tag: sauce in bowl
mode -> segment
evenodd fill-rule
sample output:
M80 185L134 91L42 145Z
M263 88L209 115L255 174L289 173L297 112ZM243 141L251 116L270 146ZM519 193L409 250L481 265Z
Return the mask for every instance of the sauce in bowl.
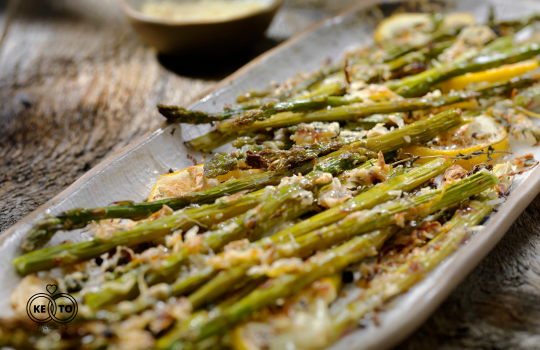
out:
M143 3L139 11L150 16L157 17L165 19L181 21L202 21L225 20L246 15L264 8L265 4L260 1L254 0L233 1L229 0L202 0L198 1L154 1Z

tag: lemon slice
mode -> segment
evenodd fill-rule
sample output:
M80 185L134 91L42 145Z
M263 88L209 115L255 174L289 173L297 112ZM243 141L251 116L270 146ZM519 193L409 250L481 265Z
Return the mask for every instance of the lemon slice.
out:
M389 40L393 40L397 37L413 34L415 32L429 32L435 29L434 17L430 14L424 13L400 13L391 16L381 21L376 30L374 36L375 42L380 43ZM466 26L475 25L476 21L472 15L468 13L454 13L443 16L442 29L462 28Z
M445 14L443 18L442 29L450 30L451 29L460 29L468 26L472 26L477 24L476 20L472 14L467 12L459 12L457 13Z
M285 301L283 307L277 312L274 307L265 309L258 315L263 315L237 326L231 334L231 344L235 350L257 350L286 348L287 344L294 344L301 348L318 348L325 345L327 339L325 322L329 320L328 305L336 299L342 285L340 273L333 276L320 279L305 289L295 297Z
M483 82L494 83L508 80L521 75L538 67L540 63L536 60L529 60L517 63L505 65L484 71L475 73L469 73L453 78L441 83L441 89L443 93L447 93L452 90L456 91L461 90L474 83L481 83Z
M153 201L180 196L187 193L204 190L215 186L223 182L233 179L237 179L262 173L263 171L259 169L241 170L234 170L219 176L215 179L209 179L204 176L204 163L175 172L161 175L153 187L150 195L148 201Z
M394 38L407 31L420 28L420 27L428 29L434 25L431 17L429 14L421 13L400 13L391 16L381 21L374 34L374 38L377 43L383 42Z
M412 145L403 148L399 156L401 159L408 158L407 154L423 157L436 156L440 156L455 157L461 154L465 155L477 151L483 151L487 152L490 144L494 151L508 151L507 133L504 127L488 116L478 116L470 123L465 125L459 129L440 135L432 142L434 146ZM468 160L459 160L455 163L469 170L473 168L475 164L489 162L488 155L480 155ZM423 164L431 160L431 158L417 160L417 164ZM495 153L490 156L494 160L504 155L500 153Z

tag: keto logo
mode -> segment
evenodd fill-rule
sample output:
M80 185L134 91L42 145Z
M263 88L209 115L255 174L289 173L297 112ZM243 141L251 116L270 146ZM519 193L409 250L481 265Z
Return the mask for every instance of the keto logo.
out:
M52 321L62 324L68 323L76 317L78 310L78 305L74 297L66 293L56 293L57 289L57 285L47 285L46 289L48 293L38 293L33 295L28 301L26 309L27 313L31 320L39 324L43 324Z

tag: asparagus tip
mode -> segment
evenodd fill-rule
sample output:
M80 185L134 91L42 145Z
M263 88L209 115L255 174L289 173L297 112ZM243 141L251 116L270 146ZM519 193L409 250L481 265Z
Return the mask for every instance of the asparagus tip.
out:
M157 106L159 113L163 116L170 122L176 122L181 119L184 118L188 117L188 110L182 107L164 105L162 104L158 104Z

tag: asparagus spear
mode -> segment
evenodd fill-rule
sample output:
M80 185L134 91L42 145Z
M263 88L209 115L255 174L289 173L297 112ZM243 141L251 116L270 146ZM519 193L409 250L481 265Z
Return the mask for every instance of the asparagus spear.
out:
M384 241L394 233L395 229L389 227L354 239L324 254L319 255L306 262L303 273L295 274L284 274L275 279L265 283L247 296L230 306L214 313L215 317L197 325L184 325L176 327L157 342L157 349L168 349L178 341L186 340L194 342L222 332L233 326L247 315L271 303L280 298L295 294L311 283L318 279L332 274L344 268L351 263L362 259L369 254L373 247L380 247Z
M319 143L312 145L301 147L294 147L286 151L276 151L268 149L262 150L257 152L251 151L244 152L240 151L233 151L229 153L216 154L210 162L206 163L204 168L206 176L212 178L238 168L239 163L248 168L266 168L270 170L284 169L295 166L299 163L316 158L321 155L347 147L364 147L375 150L381 150L384 152L395 149L391 147L382 149L368 144L373 141L360 140L356 141L352 138L345 140L339 140ZM404 140L411 136L408 130L417 129L416 124L405 127L402 132ZM419 142L421 141L411 139L411 142ZM443 120L447 117L442 116Z
M452 161L440 158L428 163L405 174L393 177L385 182L364 192L350 200L346 205L342 205L316 215L309 219L312 223L319 223L319 225L306 226L310 231L323 226L329 225L338 221L355 211L370 209L395 197L388 193L392 191L409 191L441 173L451 165ZM241 281L246 278L246 272L257 262L251 261L222 272L203 287L188 297L195 307L203 302L207 302L224 291L223 285L232 285ZM308 231L286 229L275 234L269 237L273 242L278 243L297 238ZM280 258L295 255L296 250L290 250L285 251L276 250L276 254L272 255L266 263L269 263ZM265 247L266 242L257 241L251 244L252 248L259 247ZM326 221L319 222L318 218L325 213L329 213L329 215L325 215ZM320 244L328 247L333 244L327 245L321 241ZM303 257L308 256L302 253ZM297 227L301 223L292 227ZM309 253L309 247L306 251Z
M173 106L158 104L158 111L171 122L177 122L191 124L201 124L210 123L223 120L245 113L250 114L252 110L257 110L253 113L260 113L259 109L267 109L271 106L277 106L274 108L282 108L288 104L276 98L267 98L263 99L253 100L239 104L225 107L223 111L211 113L198 110L190 110L183 107ZM305 100L305 108L309 109L310 105L309 101L313 98L313 104L324 104L320 100L328 99L328 105L338 105L345 104L348 102L336 96L343 95L346 91L346 86L342 83L332 83L323 85L311 92L296 96L296 99ZM349 103L354 103L353 99ZM297 107L299 106L292 106L292 108Z
M269 95L273 92L274 88L272 87L266 87L268 88L260 89L251 89L242 94L237 97L237 102L239 103L243 103L251 101L258 98L265 97Z
M213 204L184 210L162 218L137 225L132 229L118 232L111 237L105 238L95 237L88 241L58 245L26 254L14 259L13 263L19 273L25 275L32 272L49 269L54 267L68 265L98 256L119 245L135 245L162 237L176 230L189 228L197 224L208 225L236 216L258 205L261 194L251 193L250 194L219 199Z
M361 141L344 149L324 157L316 166L309 179L311 184L317 179L317 175L326 172L336 174L360 160L366 152L355 148L364 145L374 149L389 151L402 147L408 143L403 136L409 136L411 142L424 142L445 131L463 123L456 110L449 110L425 120L414 123L388 134ZM136 278L137 270L120 277L120 284L128 286L121 291L114 287L109 289L109 285L119 285L118 281L114 281L102 287L99 292L86 295L85 299L88 304L98 307L104 303L124 298L128 296L135 296L137 292ZM240 234L245 234L246 226L257 213L251 212L237 220L236 225L230 232L226 230L207 235L203 245L204 249L218 249L230 241L241 238ZM147 283L154 284L171 277L181 264L182 265L189 254L188 250L184 250L166 259L157 269L152 270L147 279ZM271 201L267 201L263 213L268 218L276 213L281 206L295 193L301 189L292 190L291 186L285 186L278 195L273 196ZM15 262L21 271L28 271L21 268L28 263L28 256L33 258L31 266L38 269L39 259L43 257L42 250L19 258ZM64 249L72 247L63 247L53 247L45 250L52 249L57 256L62 250L64 256L69 256L72 260L62 259L62 263L71 263L79 250L70 251ZM169 221L165 218L155 221L157 227L165 226L161 231L165 233L168 228L160 222ZM147 229L147 235L153 232ZM135 232L136 236L140 236L140 232ZM90 258L86 254L83 258ZM425 129L428 125L429 132ZM265 218L262 215L259 219Z
M294 236L289 232L284 233L280 232L270 237L277 245L271 248L273 252L271 256L264 261L269 264L278 259L290 257L300 257L304 258L310 256L313 252L323 250L357 235L379 228L379 225L390 225L400 218L401 213L405 213L413 218L424 213L420 208L437 199L441 194L443 190L439 189L413 199L390 202L382 204L375 209L362 211L351 202L344 210L349 209L343 220L336 220L332 224L299 236ZM225 283L234 284L246 278L246 273L256 262L250 261L222 273L193 294L188 298L198 301L207 300L225 289L218 287ZM471 184L476 185L477 178L483 178L485 175L479 175L474 178L468 179L458 187L451 187L438 202L428 209L428 213L432 213L451 204L456 196L455 191L464 191L463 195L478 193L474 187L471 191L466 187ZM364 197L368 203L359 202L367 208L371 207L368 199L370 195L377 196L379 191L385 190L375 188L364 195L360 195L356 198ZM411 215L406 213L411 210L419 210ZM356 211L362 215L351 215L350 213ZM388 182L393 182L401 177L396 177ZM252 244L257 247L262 244ZM293 238L295 243L290 243ZM393 186L389 188L398 188Z
M149 202L134 203L130 202L122 202L118 205L107 206L109 207L75 209L64 212L54 217L46 217L38 221L21 242L21 248L28 253L44 246L58 230L69 230L84 227L90 222L111 218L123 218L142 219L161 209L165 204L174 210L181 209L191 204L208 204L223 196L232 194L247 190L256 190L271 185L277 185L283 177L290 176L298 172L305 173L309 172L313 167L312 163L299 164L296 168L264 173L244 178L232 180L204 191L188 193L178 197Z
M244 108L226 109L224 111L212 113L195 110L190 110L183 107L174 106L159 104L157 106L159 113L163 115L170 122L178 122L192 124L198 124L209 123L226 119L230 117L244 112L250 109L256 108L262 105L258 103L251 107Z
M450 39L458 35L462 28L448 28L446 29L438 29L430 33L426 33L426 40L413 45L408 44L404 45L396 46L394 42L390 41L387 41L382 44L384 50L384 54L379 61L386 62L395 60L402 56L414 51L419 50L431 44L437 43L441 41Z
M359 154L353 150L363 147L376 151L389 152L403 147L409 143L420 143L428 141L437 135L459 125L464 122L457 111L449 110L426 120L414 123L385 135L359 141L329 155L316 165L317 171L333 173L332 167L340 166L347 161L358 161L355 157ZM179 203L189 205L187 198L206 198L210 197L216 198L224 194L223 187L234 193L246 188L259 188L268 185L272 180L274 185L285 175L294 173L290 170L285 169L277 172L262 174L247 178L232 181L206 191L193 193L177 198L147 203L102 208L90 210L75 210L57 218L51 218L61 227L50 225L40 225L37 229L30 232L27 241L34 242L36 237L40 238L46 236L48 240L53 234L46 234L52 230L56 231L62 228L80 227L91 220L110 218L109 209L118 217L124 208L126 213L132 213L139 207L144 207L155 203L166 204L175 209L179 207ZM20 267L19 272L24 274L34 271L25 269L27 258L37 261L41 258L48 259L48 251L58 254L62 251L69 252L72 248L76 259L71 255L65 258L58 257L55 264L52 260L43 264L44 269L54 267L57 262L62 264L71 263L92 257L87 254L79 258L79 248L88 242L74 244L48 248L40 253L21 256L13 262ZM90 246L94 247L91 253L97 256L109 250L101 251L106 248L98 248L99 244L95 242ZM306 173L313 168L312 162L294 169L301 173ZM151 234L143 235L137 231L134 236L145 241L157 238ZM160 229L160 236L170 233L174 224ZM132 231L127 231L117 238L126 244L130 243L121 237L129 238ZM74 220L78 220L78 226L73 226ZM88 216L82 215L88 212L94 216ZM39 265L31 264L35 270ZM101 216L94 215L98 210ZM84 252L90 249L85 246ZM259 181L254 183L253 179Z
M336 223L301 236L296 239L295 249L291 250L289 243L283 248L282 256L287 254L302 255L316 251L328 244L332 245L348 239L353 236L376 229L382 225L392 225L402 219L410 220L433 213L456 202L455 198L465 199L497 184L499 180L492 174L484 170L460 181L458 185L450 185L446 190L442 189L433 190L415 197L389 202L369 211L353 214ZM321 236L329 236L328 241L320 240Z
M210 162L205 163L204 168L205 176L209 178L214 178L237 168L239 162L244 163L247 169L251 168L255 168L259 169L264 168L273 171L294 167L305 161L315 159L321 156L340 149L356 140L352 138L347 140L340 140L324 142L301 147L294 147L288 150L282 150L264 149L257 151L247 150L249 151L237 150L227 153L217 153Z
M465 61L460 60L448 64L444 64L438 67L434 67L422 73L408 77L392 83L389 86L401 96L406 97L418 96L426 93L433 86L438 83L456 76L462 75L471 72L475 72L490 69L505 64L515 63L526 60L540 54L540 45L534 43L525 46L517 47L505 53L481 54L469 60Z
M210 279L212 279L211 283L206 284L203 288L192 295L189 298L194 308L201 303L209 301L213 295L220 295L228 291L220 287L223 285L240 284L244 279L245 271L234 274L231 278L231 274L215 276L219 271L212 266L208 266L203 269L200 269L181 277L168 288L170 295L176 296L183 295L192 291ZM122 285L123 287L120 293L116 287L109 288L108 285L103 285L100 290L94 293L87 294L86 301L91 307L95 309L107 304L124 299L128 296L134 296L137 288L136 282L137 272L133 272L127 277L122 278L118 281L114 282L114 285ZM278 215L274 218L256 225L253 231L252 237L258 237L285 220L290 220L300 216L309 211L313 211L316 205L309 207L296 209L289 207L286 212L286 216ZM154 271L147 277L147 283L152 284L165 278L161 272L158 276ZM391 171L390 176L401 173L401 168L396 168ZM370 168L370 162L366 162L361 167ZM317 197L317 192L315 192L313 197ZM186 257L181 252L181 258ZM177 260L178 265L183 261ZM219 225L224 225L227 223L223 223Z
M321 95L321 96L299 98L289 102L269 101L248 110L241 110L233 109L215 113L210 113L199 111L192 111L182 107L158 105L159 112L172 122L177 122L191 124L201 124L214 122L228 119L232 116L236 116L237 124L244 118L248 120L265 118L277 113L288 111L304 111L320 109L328 107L347 105L361 101L356 98L351 98L336 96Z
M345 157L342 153L329 155L320 160L313 171L304 177L301 181L283 184L278 188L268 193L268 197L259 206L236 218L227 225L215 231L207 232L201 236L197 252L202 253L217 252L230 242L248 237L257 239L254 228L262 224L266 226L257 233L263 233L273 225L283 221L293 219L295 215L301 215L305 209L309 210L313 209L312 203L313 195L310 191L330 181L323 173L339 174L344 169L352 169L355 164L363 163L370 157L375 157L374 153L365 149L351 149ZM135 281L138 271L133 271L121 277L120 281L112 281L103 285L97 293L90 293L85 296L85 302L95 309L103 305L137 293L137 285ZM146 282L150 285L171 279L185 263L191 252L189 247L185 247L181 251L166 258L148 272L145 277ZM126 288L116 293L108 286L122 284L127 286L127 280L131 281L131 288ZM265 189L253 194L265 193Z
M353 120L375 114L384 114L436 108L464 101L472 98L505 94L511 92L513 89L528 86L537 81L538 81L538 73L531 73L523 75L519 78L497 83L489 84L482 84L465 91L455 92L439 97L408 98L400 101L379 102L366 105L358 104L337 107L319 111L304 113L285 113L277 114L269 118L261 120L253 119L251 124L247 124L247 120L243 120L241 125L235 124L235 119L225 120L217 126L218 132L223 133L234 133L258 130L260 129L290 126L301 123L309 123L317 121L344 121Z
M339 151L334 152L322 158L316 165L311 173L306 176L302 183L287 185L282 187L255 210L235 219L234 225L224 230L220 230L206 235L202 244L204 251L211 250L216 251L233 240L242 238L251 231L249 225L254 222L264 222L283 210L292 215L290 202L293 196L307 189L317 188L317 182L322 173L337 174L344 170L351 169L356 164L365 160L365 155L370 153L361 147L362 146L383 152L389 152L402 147L410 143L420 143L428 141L437 135L461 124L460 111L450 110L431 117L426 120L413 123L401 129L395 130L387 134L356 142ZM124 298L128 295L134 295L138 292L135 281L136 271L130 275L122 278L131 280L131 288L114 292L118 289L105 286L95 293L87 294L85 298L87 303L96 308L108 303ZM184 250L167 258L157 269L153 269L147 276L146 280L148 284L154 284L170 278L186 260L189 255L189 251ZM291 217L288 215L278 215L278 218ZM118 285L118 281L114 281L109 284ZM127 284L126 280L121 284Z
M200 310L194 313L189 317L185 320L182 321L178 328L182 328L189 327L190 324L194 324L208 321L213 313L219 312L219 310L226 308L233 304L247 295L257 288L259 284L254 281L249 282L239 290L226 296L226 297L211 309L211 311L204 310ZM191 348L201 350L200 344L190 344L186 347L182 345L178 347L172 348L185 349ZM169 342L165 339L167 336L166 334L162 339L163 342ZM215 349L212 346L211 349Z
M468 90L450 94L437 98L410 98L403 101L378 103L363 107L357 105L336 107L329 110L306 113L280 113L266 120L258 120L254 118L248 126L247 118L242 119L243 125L236 126L233 119L222 122L217 129L187 142L188 146L196 150L207 152L231 141L244 133L272 127L281 127L316 121L347 121L375 114L383 114L440 107L464 101L473 98L507 94L516 88L521 88L535 83L538 79L538 73L527 73L520 77L502 82L490 84L481 84ZM261 116L261 113L254 113L255 116Z
M343 69L343 61L329 64L324 66L312 73L307 78L300 81L289 88L277 94L276 98L282 102L292 96L307 90L327 77ZM237 98L237 102L246 102L258 97L266 97L272 94L275 89L270 87L265 89L255 90L249 90Z
M331 83L320 87L312 92L298 96L297 98L304 101L304 105L303 109L298 104L291 106L284 102L284 98L270 98L251 100L235 105L225 107L221 112L206 112L198 110L190 110L186 108L177 106L158 104L157 106L159 113L163 115L169 122L177 122L191 124L202 124L225 120L231 117L245 113L249 114L251 110L259 108L264 110L270 108L300 108L300 110L310 109L316 105L323 105L327 98L328 105L338 105L356 102L354 100L348 101L334 95L343 95L346 90L346 86L342 84ZM258 109L255 113L260 113Z
M217 154L205 167L205 172L208 177L214 177L237 168L239 163L251 168L284 169L295 165L300 162L315 158L320 155L335 150L359 147L364 147L373 150L387 152L396 149L393 143L399 138L394 136L393 141L383 148L371 143L375 142L376 138L353 141L355 139L324 142L313 145L301 147L293 147L292 149L285 151L263 150L258 152L253 152L249 151L245 153L236 151L231 152L227 154ZM415 137L423 137L422 132L418 127L419 124L413 123L399 130L392 131L397 134L400 133L403 138L398 142L403 145L407 145L406 140L411 137L410 142L415 143L427 142L428 140L421 141ZM439 115L440 120L447 120L447 115ZM449 126L440 125L441 129L445 129ZM452 125L456 122L449 119L448 120ZM410 130L417 130L421 133L413 132Z
M476 225L492 210L492 206L486 204L486 200L472 201L465 206L463 210L459 210L450 221L445 224L439 234L427 245L417 250L417 254L397 269L379 276L372 280L364 293L345 308L332 317L330 331L331 337L329 343L338 339L349 330L356 328L359 320L367 313L373 311L382 306L384 302L406 291L423 278L444 259L453 253L463 242L470 232L467 228Z
M406 213L406 217L413 218L430 213L465 199L486 189L498 183L497 177L487 171L483 170L473 175L449 185L445 192L441 189L431 191L425 194L405 200L393 201L382 207L361 215L352 214L343 221L343 227L336 225L327 229L325 233L332 241L337 242L360 233L372 230L379 230L371 233L356 237L338 247L314 256L306 261L303 265L300 272L293 274L284 274L263 284L263 286L223 311L210 321L182 331L175 330L177 338L173 339L167 337L168 341L177 340L198 341L214 335L222 333L236 324L253 312L276 301L277 299L289 297L316 280L341 270L350 264L358 261L366 257L374 246L377 250L393 232L390 225L399 223L400 219L399 213ZM169 344L158 343L158 348L166 348ZM333 235L339 236L334 239Z
M449 40L438 43L434 43L418 50L410 52L389 62L378 65L374 65L370 62L363 62L358 65L354 63L350 70L353 72L353 78L350 80L359 80L371 83L376 83L382 81L388 80L388 76L394 79L404 75L407 75L416 70L425 70L429 60L436 57L455 42L453 40ZM366 66L370 68L365 70Z
M344 92L343 88L343 84L334 84L323 90L319 89L315 91L318 95L312 93L311 96L296 96L296 100L288 101L285 97L288 93L283 94L274 99L269 98L256 100L250 100L241 104L225 108L223 111L212 113L188 109L181 107L158 104L158 111L171 122L176 122L192 124L199 124L210 123L227 119L233 116L239 115L239 120L245 118L248 120L268 117L274 114L287 111L306 111L351 104L357 102L362 102L357 99L333 96ZM388 62L385 66L390 72L396 72L401 70L408 65L414 62L423 62L427 60L450 46L453 41L447 41L431 47L427 47L409 53L392 61ZM375 70L371 69L367 76L362 73L364 69L354 75L363 78L362 80L371 81L375 78ZM251 90L247 95L256 95L260 97L258 92Z

